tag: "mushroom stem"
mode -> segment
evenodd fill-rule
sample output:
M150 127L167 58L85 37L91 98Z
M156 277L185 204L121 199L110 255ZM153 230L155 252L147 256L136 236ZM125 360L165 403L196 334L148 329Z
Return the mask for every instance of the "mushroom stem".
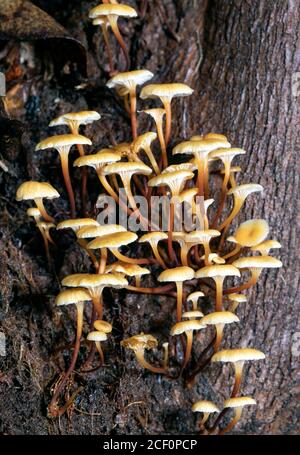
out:
M184 243L182 243L180 247L180 258L182 266L188 266L188 254L189 250L186 244Z
M77 314L77 324L76 339L73 353L70 365L68 369L65 373L61 381L55 391L50 402L48 410L51 417L57 417L61 415L66 411L65 407L59 409L57 401L62 390L67 380L71 374L75 367L76 361L79 353L80 345L80 341L82 333L84 302L76 302Z
M82 206L83 214L86 215L87 193L87 168L85 167L83 167L81 171L82 181L81 194L82 192ZM77 144L77 148L80 155L80 156L84 156L85 154L84 149L82 144ZM72 133L74 134L78 134L78 132L76 133Z
M234 417L230 423L223 429L219 431L219 435L222 435L226 433L232 429L237 423L240 419L242 414L242 411L243 407L239 407L234 409Z
M164 370L167 370L168 365L169 349L169 343L163 343L164 355L163 362L163 366Z
M259 277L262 270L261 268L252 268L251 271L251 278L245 283L239 286L231 288L224 290L224 294L227 295L231 293L237 293L249 288L253 286L257 283Z
M114 248L115 249L111 249L111 251L117 259L123 262L131 264L150 264L156 262L155 260L146 259L142 258L141 259L135 258L130 258L124 255Z
M171 264L174 260L174 252L172 242L172 235L174 224L174 204L171 198L170 205L169 221L168 228L168 251L169 257Z
M49 250L49 244L48 239L44 230L40 229L39 229L41 233L43 238L45 251L48 265L49 269L51 268L51 258Z
M216 327L216 337L214 345L214 352L216 353L219 349L220 345L222 341L223 334L224 324L216 324L215 329Z
M109 41L109 36L107 30L107 25L104 23L102 23L101 26L103 36L106 50L108 59L109 60L110 74L113 75L115 71L114 72L114 67L111 49Z
M162 374L166 373L166 372L165 368L160 367L156 367L147 362L144 357L144 349L137 349L134 351L137 359L141 366L145 367L144 368L149 370L153 372L154 373Z
M224 166L224 175L222 185L221 195L219 205L215 216L212 222L212 227L215 227L219 218L221 215L224 207L226 196L228 183L230 176L230 162L226 163L225 161Z
M168 285L160 287L151 288L139 287L129 285L124 289L131 291L140 293L151 294L158 294L171 296L175 298L176 297L175 293L171 292L173 288L173 286L172 285Z
M243 198L239 198L235 197L234 200L234 206L230 214L227 218L218 228L219 232L220 231L224 229L224 231L226 227L229 226L233 219L236 217L240 210L243 204L244 200Z
M205 163L203 159L196 154L195 159L196 157L196 161L198 172L197 178L198 196L204 196L204 175Z
M157 175L160 174L160 170L156 160L154 156L150 147L145 147L145 149L144 150L151 164L153 169Z
M169 99L165 98L161 98L162 102L163 102L164 108L166 112L166 116L165 133L165 146L167 146L170 140L171 132L172 116L171 107L171 103Z
M141 276L136 276L135 279L135 285L138 289L140 287L141 283Z
M102 320L103 316L103 312L102 295L102 289L101 292L98 292L94 293L91 295L93 304L96 310L98 319Z
M134 86L134 89L130 91L130 109L131 123L133 140L135 140L137 136L137 121L136 110L137 102L136 93L136 89Z
M100 361L102 366L104 363L104 356L103 351L101 345L102 344L98 341L95 341L95 344L100 357Z
M117 22L118 17L114 15L108 15L108 19L112 30L123 52L125 58L126 64L126 70L128 70L130 66L130 60L126 44L124 41L119 29Z
M185 355L183 363L181 367L181 374L183 370L184 370L188 363L190 359L192 350L193 336L193 330L190 330L186 331L187 342L186 345Z
M164 262L160 254L158 249L158 245L154 243L151 243L152 250L155 258L160 265L163 269L166 269L167 267Z
M128 179L123 178L122 180L124 188L125 191L130 205L135 213L136 217L140 220L141 225L143 229L148 230L148 222L142 215L135 202L135 200L131 190L130 184L130 180Z
M205 266L211 265L210 264L209 255L211 251L210 249L209 242L204 242L203 244L205 255Z
M182 282L176 282L177 294L177 322L180 322L182 318L182 308L183 290L183 286Z
M118 196L108 182L106 178L102 173L101 175L101 171L99 171L97 172L100 182L104 188L108 193L115 201L115 202L119 203L119 199Z
M77 238L78 243L87 253L90 257L96 270L98 270L99 266L98 262L95 256L91 250L87 248L87 246L88 242L84 239L81 239Z
M198 424L199 426L200 431L202 431L205 423L206 423L209 417L210 413L206 412L204 412L203 415L202 419L200 420Z
M61 160L61 165L64 179L66 188L68 193L71 211L71 217L75 219L75 214L76 210L75 205L75 199L71 181L69 172L68 161L69 148L63 149L65 148L61 148L59 151L60 156Z
M219 276L215 277L216 289L215 312L216 311L217 312L223 310L223 287L224 277Z
M238 395L240 388L242 379L242 375L243 371L244 361L239 361L234 363L235 375L235 381L232 392L231 397L232 398L236 397Z
M241 245L236 245L234 249L230 252L223 256L222 255L223 259L228 259L233 256L234 256L238 253L239 253L242 247Z
M99 274L103 274L105 271L105 269L107 261L107 248L102 248L101 251L101 256L100 263L98 271Z
M53 218L49 215L48 214L44 206L43 199L41 198L35 198L34 201L41 214L45 221L50 222L54 222L54 218Z
M168 160L167 156L166 145L164 136L163 131L162 120L161 120L157 122L156 121L156 125L157 133L160 144L162 156L163 167L166 168L168 165Z

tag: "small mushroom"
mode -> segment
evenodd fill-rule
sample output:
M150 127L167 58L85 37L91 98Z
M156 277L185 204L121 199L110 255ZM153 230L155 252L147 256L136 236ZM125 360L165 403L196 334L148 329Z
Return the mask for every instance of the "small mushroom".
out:
M224 328L225 324L230 324L235 322L239 322L239 318L234 314L228 311L219 311L208 314L202 318L201 322L205 325L214 325L216 329L216 339L214 345L214 352L217 352L220 346L222 340Z
M168 165L168 160L163 130L163 118L166 114L166 113L165 109L161 108L154 108L150 109L147 109L139 112L142 112L151 116L155 122L158 139L159 139L162 156L162 164L165 169Z
M231 398L227 400L225 400L224 404L224 408L227 409L231 408L234 409L234 417L230 423L223 429L219 432L220 436L226 433L232 429L237 423L240 420L242 413L244 407L250 405L256 405L256 401L252 398L251 397L243 396L244 397L239 397Z
M108 29L110 25L109 22L106 17L100 16L93 19L92 24L96 26L100 26L101 28L106 50L109 63L110 72L110 76L111 75L115 74L113 59L110 43L109 38Z
M190 359L192 350L193 338L193 332L196 330L201 330L207 326L201 322L204 318L200 321L195 319L191 319L187 321L182 321L178 322L172 327L170 332L171 336L181 335L181 334L185 333L186 337L186 347L184 359L181 368L181 373L185 369Z
M127 18L137 17L137 13L134 8L127 5L121 4L105 4L101 4L91 9L89 13L89 18L96 19L100 17L107 19L112 30L123 52L126 62L126 68L130 68L130 61L128 51L125 43L119 29L118 24L118 17Z
M131 264L119 262L116 262L106 267L105 271L110 272L116 272L121 273L127 276L134 277L136 282L136 287L140 287L140 281L141 277L145 275L150 274L149 270L143 267L141 267L137 264Z
M51 199L55 198L60 197L59 193L55 190L51 184L44 182L27 181L22 183L17 189L16 198L17 201L30 200L34 200L35 203L45 221L50 222L54 222L54 220L47 212L44 206L43 199Z
M249 361L265 359L265 354L258 350L250 348L241 348L239 349L223 350L218 352L213 355L211 361L214 362L229 362L233 364L235 371L235 381L232 392L231 397L235 397L239 392L240 387L242 378L242 374L245 361Z
M230 169L230 173L229 180L230 186L231 188L235 188L237 185L235 177L236 172L237 173L242 171L240 170L242 170L240 166L232 166ZM220 170L221 175L223 175L225 174L225 170L223 169Z
M171 132L172 115L171 110L171 102L174 97L181 97L188 96L192 94L194 90L185 84L179 83L172 83L168 84L150 84L144 87L143 88L140 94L141 99L155 98L159 98L163 104L166 114L166 123L165 142L167 146L170 140Z
M102 299L102 292L105 287L122 288L128 285L127 279L118 274L86 274L73 274L66 277L62 281L62 285L69 287L83 287L87 289L91 297L96 311L98 315L99 319L102 319L103 310Z
M182 314L182 318L194 319L201 318L204 316L202 312L198 310L194 310L192 311L187 311Z
M148 334L141 333L121 341L121 345L125 348L133 350L138 362L142 367L151 371L154 373L162 373L162 374L166 373L165 367L161 368L162 367L156 367L147 362L144 356L145 350L148 350L156 348L158 344L156 338Z
M281 248L281 244L276 240L273 240L269 239L271 240L266 240L250 248L251 251L259 251L260 254L264 256L267 256L269 253L271 249L279 249Z
M204 267L198 270L195 274L195 278L211 278L215 281L216 287L216 298L215 309L217 312L222 311L223 307L223 284L225 277L230 276L236 276L240 277L240 273L237 267L229 264L222 265L212 265Z
M165 270L158 276L158 282L175 282L177 290L177 322L181 321L182 314L183 284L184 281L194 279L195 273L193 269L189 267L183 266Z
M204 427L204 425L207 421L211 413L220 413L219 409L213 402L205 400L199 400L193 404L192 409L193 412L199 412L203 413L203 417L202 418L198 423L200 431L203 431Z
M137 128L136 107L137 103L136 94L136 90L137 86L142 85L146 82L150 80L154 75L150 71L146 70L134 70L136 71L125 72L119 73L111 78L106 85L110 88L123 89L129 93L130 99L130 111L132 131L132 134L134 141L137 137Z
M205 297L205 295L203 292L199 291L196 291L188 295L187 300L187 302L192 302L192 305L193 311L197 311L198 309L198 302L199 298Z
M235 313L240 303L245 303L247 302L247 298L244 294L232 293L228 295L228 299L231 303L228 307L228 311Z
M100 357L100 360L102 366L104 363L104 356L103 351L101 346L101 342L107 340L107 335L105 332L96 330L98 331L93 331L88 334L87 339L87 340L95 342L95 345Z
M92 142L87 138L81 135L69 134L64 135L59 135L50 137L38 143L35 150L37 151L44 150L49 148L53 148L57 150L60 156L63 175L69 198L71 209L71 215L73 219L75 216L75 199L71 181L69 172L68 159L70 149L74 145L81 144L92 145Z
M242 247L251 247L260 243L266 238L269 232L269 228L268 224L265 220L261 219L254 219L241 223L233 236L226 238L237 245L230 253L229 253L222 257L225 259L227 259L239 253Z
M134 154L136 155L142 150L145 152L155 173L158 174L160 173L160 170L156 160L151 149L151 145L153 141L157 138L157 134L153 132L147 132L135 138L135 139L132 144L132 149Z
M190 233L185 236L186 243L190 249L193 246L199 245L199 244L203 245L205 256L205 265L210 265L209 256L211 252L210 247L210 243L211 239L220 236L220 232L216 230L209 229L207 230L197 230Z
M159 253L158 244L161 240L167 240L169 236L165 233L160 231L154 232L155 231L145 234L139 238L139 243L143 243L148 242L150 245L152 249L155 258L164 270L165 269L167 268L165 264L163 259Z
M49 232L51 228L55 228L55 224L48 222L41 222L42 218L40 210L36 207L31 207L33 208L28 208L26 212L28 216L33 217L40 232L43 238L46 256L50 268L51 260L49 252L49 242L53 244L54 244L54 242Z

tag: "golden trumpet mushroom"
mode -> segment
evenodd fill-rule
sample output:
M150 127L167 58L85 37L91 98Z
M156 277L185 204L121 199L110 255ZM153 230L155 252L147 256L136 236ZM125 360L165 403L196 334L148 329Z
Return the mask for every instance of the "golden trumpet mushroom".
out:
M143 332L139 334L131 337L121 341L121 344L124 348L131 349L134 353L139 363L142 367L151 371L154 373L162 373L162 374L166 373L165 367L161 368L162 367L156 367L147 362L144 356L145 350L148 350L156 348L158 344L156 338L151 335L144 334Z
M47 212L44 206L43 199L52 199L60 197L59 193L55 189L51 184L44 182L28 181L22 183L18 188L16 194L16 201L33 200L35 203L45 221L49 222L53 222L54 220Z
M136 71L124 72L118 73L109 80L106 85L110 88L120 89L124 89L129 94L130 100L130 110L132 133L133 139L137 139L137 128L136 105L137 105L136 90L137 86L143 85L143 84L151 79L154 75L150 71L146 70L134 70Z
M222 435L226 433L232 429L237 423L240 420L242 413L244 407L250 405L256 405L256 401L253 398L244 396L243 397L239 397L231 398L227 400L225 400L224 405L224 409L226 409L230 408L234 409L234 417L230 423L222 430L218 434Z
M222 257L226 259L236 255L241 249L243 247L251 247L260 243L267 237L269 232L269 228L268 224L265 220L261 219L254 219L241 223L234 235L226 239L236 244L236 247L229 253Z
M101 346L101 342L107 340L107 335L105 332L96 330L98 331L93 331L88 334L87 339L87 340L95 342L96 348L99 354L101 365L104 363L104 356L103 351Z
M201 321L194 319L189 319L191 320L177 322L171 329L171 336L181 335L181 334L185 333L186 337L186 347L184 359L181 367L181 371L183 371L187 365L190 359L192 350L193 338L193 332L196 330L200 330L206 327L202 322L203 318Z
M269 239L271 240L266 240L250 248L251 251L258 251L261 255L266 256L268 255L271 249L279 249L281 248L281 244L276 240L273 240Z
M157 162L152 152L151 147L152 142L157 138L157 134L153 132L148 132L136 137L132 144L132 148L134 155L138 156L137 155L142 149L146 154L154 171L156 175L160 173L160 170Z
M181 97L188 96L192 94L194 90L185 84L179 83L171 83L167 84L152 84L145 86L142 90L140 94L141 99L148 99L159 98L163 104L166 114L166 121L165 142L167 146L170 140L171 132L172 117L171 104L173 97Z
M232 392L231 397L235 397L239 392L240 387L242 379L242 374L245 361L251 361L265 359L265 354L258 350L250 348L241 348L239 349L223 350L218 352L214 354L211 360L213 362L222 362L224 363L228 362L233 364L235 372L235 381Z
M155 122L158 139L159 139L162 156L162 164L165 169L168 165L168 160L163 130L163 118L166 114L166 113L165 109L161 108L154 108L150 109L147 109L139 112L142 112L151 116Z
M222 340L224 327L226 324L230 324L235 322L239 322L239 318L234 314L228 311L219 311L208 314L202 318L201 322L205 325L214 325L216 330L216 339L214 345L214 352L217 352L220 346Z
M235 276L240 277L240 273L238 268L232 265L228 264L223 265L212 265L206 266L198 270L195 274L195 278L211 278L215 281L216 287L216 298L215 309L218 313L218 311L222 311L223 307L223 284L225 277L231 276Z
M199 412L203 413L203 415L202 419L198 423L200 431L202 431L205 423L206 423L211 413L220 413L219 409L213 402L205 400L200 400L196 402L195 402L192 407L192 412Z
M209 229L207 230L197 230L192 232L188 234L186 234L185 239L187 244L189 248L200 244L203 245L205 256L205 265L209 265L209 255L211 252L210 247L210 243L211 239L220 236L220 232L216 230Z
M181 321L182 314L183 284L184 281L194 279L195 273L193 269L189 267L183 266L165 270L158 276L158 282L173 282L176 284L177 292L177 322Z
M193 311L197 311L198 309L198 302L199 298L205 297L205 295L203 292L199 291L196 291L188 295L187 300L187 302L192 302L192 305Z
M148 242L150 245L154 256L163 269L167 268L162 257L161 256L158 247L158 243L163 240L167 240L169 236L165 233L160 231L154 231L146 234L145 234L139 238L139 243L144 243Z
M228 295L228 300L231 302L229 306L228 307L228 311L235 313L240 303L246 303L247 301L247 297L243 294L232 293Z

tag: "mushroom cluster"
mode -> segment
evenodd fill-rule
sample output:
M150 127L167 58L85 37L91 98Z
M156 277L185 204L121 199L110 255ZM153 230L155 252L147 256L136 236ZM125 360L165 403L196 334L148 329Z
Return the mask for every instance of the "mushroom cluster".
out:
M247 151L232 146L227 137L222 134L212 132L187 138L173 147L172 122L172 103L176 102L175 98L190 96L194 90L182 83L148 83L155 75L146 69L129 70L130 64L128 50L118 27L118 17L134 18L138 13L130 6L106 1L91 10L89 16L95 25L101 26L110 64L110 78L106 85L123 99L131 124L127 142L113 145L105 144L103 149L90 151L83 146L93 147L92 140L78 133L80 126L99 120L101 115L93 111L63 113L51 122L50 126L68 126L69 133L44 139L36 147L36 151L54 148L59 152L70 209L62 218L48 215L42 200L55 198L60 195L49 183L25 182L17 189L17 201L33 200L37 206L28 208L27 214L33 217L42 235L49 260L50 229L72 230L78 243L91 260L90 269L63 277L61 283L64 288L55 299L58 306L75 304L77 326L73 353L69 367L56 384L48 410L50 417L61 416L72 404L72 398L62 404L63 393L78 361L82 338L86 338L90 351L86 360L81 367L82 371L98 357L99 366L103 366L106 356L103 347L110 334L114 335L102 289L124 289L128 292L165 295L169 298L170 313L173 320L168 339L157 333L158 340L153 334L131 333L121 341L121 346L133 352L137 362L143 368L171 380L181 380L190 388L195 384L198 374L210 364L214 368L217 361L233 363L235 378L229 398L224 401L223 410L205 397L193 404L192 411L203 413L199 426L201 434L209 434L218 430L221 435L237 424L244 406L256 404L251 397L239 396L244 363L265 358L264 354L255 348L225 349L223 337L239 322L239 303L246 304L247 296L242 292L255 286L264 268L281 268L282 262L269 254L271 249L280 248L278 240L268 239L269 227L265 219L244 220L234 232L230 232L233 222L242 220L241 210L248 197L263 191L262 185L253 183L239 184L236 179L241 170L235 163L237 157L244 155ZM93 168L99 178L99 194L108 194L118 208L115 223L101 223L87 211L87 167ZM81 213L78 208L70 172L69 151L75 145L79 154L72 166L82 168ZM121 47L126 60L126 71L118 72L113 61L108 32L110 27ZM140 131L138 117L147 114L153 119L155 131ZM222 417L232 408L235 413L233 420L224 428ZM150 288L141 282L148 273L158 285ZM138 110L139 99L154 100L152 105L142 110ZM157 214L157 203L150 203L161 196L166 203L165 208ZM134 232L127 225L128 218L134 218L138 227ZM84 326L84 320L90 313L89 332ZM147 202L147 211L142 210L141 197ZM209 423L212 413L219 413L215 421ZM85 305L91 305L92 311L84 312ZM212 174L220 178L219 186ZM161 354L157 352L161 341Z

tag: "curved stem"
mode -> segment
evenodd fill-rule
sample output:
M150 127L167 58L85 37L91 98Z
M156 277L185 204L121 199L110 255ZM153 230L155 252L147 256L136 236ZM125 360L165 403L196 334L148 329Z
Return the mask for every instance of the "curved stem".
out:
M257 283L260 273L261 273L261 269L252 269L251 271L252 275L249 281L239 286L231 288L224 290L224 295L227 295L233 293L238 293L253 286Z
M218 228L219 232L228 226L229 226L233 219L236 217L240 210L243 204L244 200L245 199L237 199L235 196L234 201L234 206L231 213L230 214L227 218Z
M223 256L222 255L223 259L228 259L233 256L235 256L239 251L240 253L240 251L242 247L241 245L236 245L234 249L230 252Z
M216 324L216 337L214 345L214 353L216 353L219 349L220 345L222 341L223 334L224 324Z
M34 201L41 214L45 221L49 222L53 222L56 220L49 215L48 214L44 206L43 199L41 198L35 198Z
M88 248L87 247L88 242L85 239L77 238L78 243L87 253L91 259L96 270L98 270L99 266L98 262L93 252Z
M232 429L237 423L240 419L242 414L242 407L238 407L237 409L236 407L234 411L235 413L233 420L223 429L219 431L219 435L223 435Z
M135 352L134 350L137 359L140 364L141 365L146 369L147 369L153 372L153 373L164 374L166 373L166 370L164 368L160 367L156 367L147 362L144 357L144 350L136 350Z
M111 28L123 52L125 58L126 64L126 69L125 69L127 72L130 66L130 60L129 55L126 44L119 30L119 28L117 22L117 16L111 15L109 15L108 18Z
M166 269L167 267L164 262L161 256L160 256L157 244L153 243L151 243L152 250L155 258L163 269Z
M107 25L103 23L102 25L101 23L101 27L106 49L107 55L109 62L110 71L110 75L112 75L115 73L112 55L111 49L109 41L109 35L107 29Z
M99 179L101 183L104 188L108 193L115 201L115 202L119 203L119 199L118 196L108 182L106 178L101 172L97 172Z
M231 395L231 398L235 397L238 395L240 388L242 379L242 375L243 371L244 361L239 361L234 363L235 375L235 381Z
M104 363L104 356L103 351L101 345L102 344L98 341L96 341L95 344L100 357L100 361L102 366Z
M183 286L182 282L176 282L177 294L177 322L180 322L182 318L182 308L183 290Z
M160 174L160 170L156 160L154 156L150 147L146 147L144 150L149 160L154 171L157 175Z
M170 292L174 289L173 285L168 285L160 287L153 288L137 287L129 285L125 287L125 289L130 291L135 292L147 294L156 294L167 295L175 298L176 297L176 293L174 292Z
M60 394L67 380L71 374L75 367L76 361L79 353L80 345L80 341L82 333L84 303L79 301L76 305L77 311L77 326L76 339L73 354L70 365L68 369L65 373L61 381L55 391L48 408L49 414L52 417L57 417L62 414L66 411L65 407L59 409L57 402Z
M111 251L116 258L121 261L126 263L133 264L151 264L157 262L154 260L146 259L142 258L138 259L139 258L130 258L126 256L119 252L117 248L111 248Z
M82 185L81 190L82 196L81 194L82 200L82 210L85 217L87 213L86 204L87 206L87 171L88 173L87 167L84 166L81 170L82 180ZM82 144L77 144L77 148L80 155L80 156L84 156L85 154L84 149Z
M168 161L166 147L165 139L164 137L162 124L162 120L156 122L156 126L158 138L159 139L162 156L163 167L166 168L168 165Z
M183 363L181 367L181 374L183 370L184 370L188 363L190 359L192 350L193 336L193 330L190 330L186 332L186 335L187 339L185 355Z
M60 150L61 165L64 179L66 188L67 190L70 204L71 212L71 218L75 218L76 215L75 200L74 194L70 177L68 163L68 155L69 149L68 151Z

